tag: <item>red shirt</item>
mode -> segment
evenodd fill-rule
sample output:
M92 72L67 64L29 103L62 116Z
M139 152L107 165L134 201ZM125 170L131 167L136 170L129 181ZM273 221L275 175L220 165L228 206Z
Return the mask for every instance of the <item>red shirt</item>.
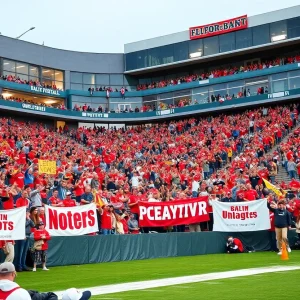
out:
M236 246L238 246L239 251L242 252L243 252L244 248L243 250L243 245L241 241L239 239L235 238L234 237L233 242Z
M129 198L128 204L134 203L138 201L136 200L139 200L139 196L135 195L131 195ZM131 212L135 214L139 214L139 208L138 204L134 204L136 205L130 206L130 208Z
M45 235L45 239L43 239L44 243L41 250L47 250L48 248L48 243L47 241L51 239L50 234L44 229L42 230L35 230L34 233L34 237L35 241L41 240L43 235Z
M29 200L25 198L21 198L23 197L19 198L18 198L16 202L16 206L17 208L22 207L28 207L29 205Z
M13 179L13 182L12 183L16 182L19 188L23 189L24 185L24 174L20 172L16 174L15 174L12 179Z
M112 228L112 222L111 213L107 211L104 210L102 215L101 218L101 228L104 229L111 230Z
M75 201L72 199L64 199L62 202L64 207L75 207L76 205Z
M245 193L245 199L249 200L250 201L256 200L258 196L257 192L255 191L257 190L251 189L249 191L248 189Z

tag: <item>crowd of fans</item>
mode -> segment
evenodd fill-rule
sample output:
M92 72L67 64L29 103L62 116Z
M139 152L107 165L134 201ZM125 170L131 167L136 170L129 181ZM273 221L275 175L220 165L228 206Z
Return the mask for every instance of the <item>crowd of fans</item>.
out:
M44 82L40 82L39 80L26 80L22 79L18 76L8 75L4 75L0 77L1 80L3 80L20 84L24 84L32 86L39 87L47 88L55 90L62 90L58 88L57 87L55 84L51 85L50 85Z
M239 67L230 67L215 69L208 72L205 72L201 74L193 74L172 79L161 80L161 81L138 85L137 88L138 91L142 90L158 88L186 83L195 81L199 81L226 76L259 70L275 67L282 65L295 63L300 61L300 54L292 56L267 60L260 63L252 64L245 66L243 65Z
M239 201L249 201L269 196L272 201L278 196L271 194L263 184L263 179L270 180L280 188L286 188L285 183L277 183L275 179L281 160L294 180L290 184L297 186L291 193L300 192L300 182L293 178L299 175L291 172L291 162L294 158L299 163L299 132L290 133L297 124L299 106L291 105L248 110L242 113L214 117L194 118L151 125L107 130L103 127L85 128L70 130L67 126L56 130L47 128L42 124L19 122L4 118L0 119L0 142L1 146L0 167L0 200L1 210L24 206L28 209L26 225L27 240L17 241L21 253L17 253L17 270L26 270L24 253L27 253L30 237L37 241L43 236L46 240L44 209L45 204L61 207L83 205L93 202L97 203L99 232L94 234L135 234L153 231L164 232L168 231L181 232L187 231L185 224L168 228L139 228L138 201L173 201L207 195L209 199L209 208L210 222L198 224L187 224L190 231L212 230L213 220L212 201L234 202ZM58 173L54 176L38 173L38 159L56 160ZM46 262L47 242L33 258L37 261ZM280 148L270 156L269 150L276 145ZM281 143L282 137L291 134L287 142ZM300 214L297 206L295 216ZM6 241L13 245L14 241Z

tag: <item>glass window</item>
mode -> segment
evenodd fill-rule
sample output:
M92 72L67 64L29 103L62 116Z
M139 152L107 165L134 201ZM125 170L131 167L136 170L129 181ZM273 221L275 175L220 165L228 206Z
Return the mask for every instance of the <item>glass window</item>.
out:
M28 64L24 63L21 63L17 62L16 65L16 72L20 74L24 74L28 75Z
M282 72L284 73L280 73L272 75L272 80L275 81L280 79L284 79L287 78L287 72Z
M63 72L58 70L55 70L55 79L56 81L60 81L63 82L64 80L63 76Z
M189 58L194 58L201 57L203 54L203 40L201 39L196 39L198 40L193 40L189 41Z
M274 93L283 91L288 90L288 83L287 79L283 80L280 80L272 82L272 92Z
M81 91L82 89L82 84L76 83L71 83L71 90L76 90Z
M71 82L74 83L82 83L83 79L83 74L81 73L75 72L71 72Z
M14 72L16 71L15 67L16 69L16 62L9 60L5 60L4 58L3 63L3 70L10 71L10 72Z
M242 86L238 87L235 87L229 88L227 93L230 97L231 96L237 97L238 93L241 92L242 92L243 94L244 90Z
M141 50L143 51L136 52L136 67L137 69L142 68L144 68L148 66L147 57L147 51L145 50Z
M244 80L241 80L237 81L229 82L227 85L228 88L237 87L243 87L245 85L245 81Z
M202 87L204 88L199 88L193 89L192 102L194 104L208 103L208 88L206 87ZM196 103L195 102L196 99Z
M92 85L95 84L95 74L83 73L83 83L86 84Z
M42 72L43 81L51 81L55 79L55 71L52 69L48 69L44 68L43 67Z
M288 19L287 22L287 28L288 38L292 38L299 37L300 35L300 17L298 17L296 18Z
M123 75L121 74L111 74L110 77L110 85L113 86L123 86Z
M289 78L289 89L296 89L300 88L300 81L298 77L293 77L295 78Z
M64 82L56 81L55 82L56 88L60 90L64 90Z
M193 94L192 97L192 104L196 105L198 104L207 103L208 101L208 92L204 92L197 94Z
M29 80L36 81L34 82L40 81L39 77L31 76L29 76Z
M96 84L99 85L109 85L109 74L96 74Z
M24 74L18 74L17 72L16 76L20 78L21 80L25 80L28 81L28 77L29 79L28 75Z
M270 24L270 29L271 41L274 42L285 40L287 37L287 24L286 20L282 20L284 21L275 22Z
M36 77L38 78L40 74L39 73L39 68L35 66L29 66L29 73L30 77Z
M215 85L209 87L209 91L212 92L218 92L222 91L222 92L226 91L227 87L227 86L224 82L223 84L219 84Z
M253 41L253 46L261 45L265 44L270 43L270 29L269 24L265 24L260 26L252 27Z
M187 60L188 58L188 53L189 51L188 46L188 42L182 42L180 43L174 44L174 60L176 61L180 61Z
M126 66L126 70L132 70L137 69L137 53L135 52L131 53L129 53L125 55Z
M241 30L236 32L236 49L240 49L250 47L252 46L252 32L251 28L249 28L247 29Z
M220 52L225 52L235 50L235 33L234 32L225 34L219 36L219 40Z
M211 37L203 39L204 49L204 56L211 55L219 53L219 49L218 36L214 36L216 37Z
M289 77L296 77L300 76L300 70L295 70L297 71L291 71L287 73L289 73Z
M162 60L160 48L158 46L157 48L153 48L148 50L149 66L154 66L162 64Z
M171 63L175 61L174 54L174 50L175 52L173 45L169 45L161 47L160 48L162 60L162 64L164 64Z
M84 85L83 84L83 89L84 91L88 91L89 88L94 88L95 92L96 90L96 85L88 84Z
M14 72L4 71L3 72L4 77L5 76L9 76L10 75L15 76L15 73Z

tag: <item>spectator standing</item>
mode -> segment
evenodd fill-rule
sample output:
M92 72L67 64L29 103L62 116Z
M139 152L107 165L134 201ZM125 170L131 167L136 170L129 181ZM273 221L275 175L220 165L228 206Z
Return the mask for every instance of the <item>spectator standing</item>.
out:
M27 209L26 213L25 232L26 236L24 240L17 240L16 242L18 251L17 254L17 270L18 272L27 271L31 271L26 265L26 260L27 254L29 247L29 238L31 234L31 229L35 227L35 225L33 221L32 221L30 217L30 213Z
M101 220L101 231L103 235L110 235L112 232L112 217L111 215L110 208L108 205L104 205L103 207L98 210L100 210Z
M49 269L48 270L46 266L47 254L48 246L48 242L51 238L49 233L45 230L43 221L42 223L41 221L37 226L37 230L35 230L33 235L35 241L34 245L35 249L34 254L34 266L32 271L36 271L37 262L38 263L42 262L42 268L44 271L48 271Z
M276 236L278 251L279 249L278 255L282 255L282 243L285 243L287 248L288 252L292 252L289 246L287 236L289 227L291 226L291 216L289 212L286 209L285 201L281 200L280 200L277 205L275 202L269 203L268 201L268 207L270 211L274 213L274 220Z
M296 178L296 174L297 166L293 159L290 159L287 163L287 170L290 177L290 179L294 179Z
M20 288L20 286L16 283L14 281L16 277L16 273L15 266L10 262L5 262L0 265L0 299L13 300L31 300L31 298L28 292L24 289Z

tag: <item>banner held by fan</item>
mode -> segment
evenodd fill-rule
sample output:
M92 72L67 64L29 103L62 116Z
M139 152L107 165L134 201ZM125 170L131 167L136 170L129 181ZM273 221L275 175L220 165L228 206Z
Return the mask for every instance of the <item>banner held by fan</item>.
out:
M209 215L207 211L208 201L208 196L203 196L205 197L201 197L190 199L186 199L178 200L167 202L139 202L139 223L141 227L161 227L181 225L187 225L196 223L205 222L209 220Z

